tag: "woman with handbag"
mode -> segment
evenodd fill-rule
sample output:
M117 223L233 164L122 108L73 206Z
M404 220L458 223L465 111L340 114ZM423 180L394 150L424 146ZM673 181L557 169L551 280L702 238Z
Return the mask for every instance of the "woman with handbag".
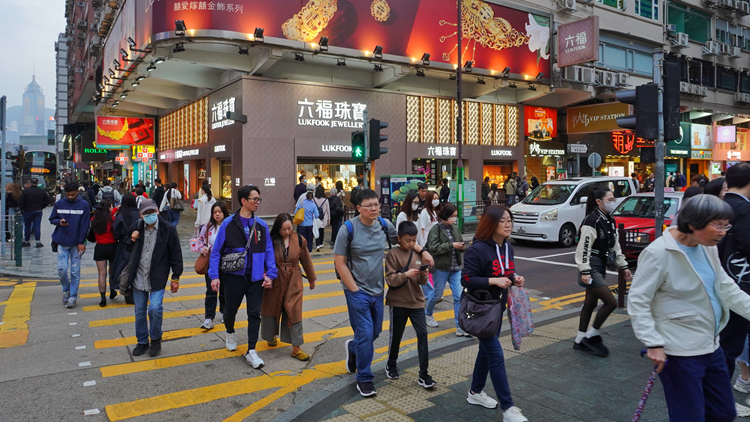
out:
M213 205L217 203L216 199L214 198L210 188L207 184L202 186L201 191L204 193L199 198L195 200L196 218L194 226L197 229L202 229L210 221L213 214Z
M195 270L197 274L204 274L206 283L205 312L205 319L200 328L208 331L214 327L213 321L216 315L216 311L217 297L219 304L219 309L223 316L225 304L225 297L224 286L220 283L219 291L214 291L211 285L211 279L208 275L208 272L211 250L219 230L224 220L230 216L230 214L224 202L214 202L210 209L211 215L210 220L202 227L199 237L203 244L200 255L196 261L195 266Z
M140 214L136 205L136 197L131 194L122 195L121 204L114 219L113 228L113 235L117 241L117 245L113 270L111 276L111 283L115 289L119 289L119 284L118 282L120 275L129 262L130 258L130 254L126 249L125 244L130 237L131 229L140 218ZM133 297L131 293L124 296L126 303L133 304Z
M297 228L297 232L307 241L308 252L312 252L313 244L313 227L314 219L318 219L320 215L316 204L313 199L313 190L309 190L309 185L305 198L302 202L298 204L295 210L295 216L299 210L303 210L304 218Z
M161 204L160 205L160 212L166 212L168 222L176 227L179 223L181 212L185 209L181 202L182 196L179 190L177 190L177 184L173 181L165 194Z
M292 218L290 214L283 213L278 215L272 227L270 235L274 247L275 261L278 275L271 288L264 289L261 310L261 338L266 341L270 347L276 347L278 334L282 342L292 344L291 356L301 361L308 361L310 356L299 348L304 342L302 322L303 294L303 276L300 270L300 263L304 269L311 291L315 288L316 276L310 254L306 247L306 240L299 235L293 232Z
M478 225L474 243L465 251L462 275L462 284L465 289L461 301L465 301L468 295L474 296L485 291L496 303L498 313L493 314L497 317L497 332L486 337L478 337L479 349L467 402L489 408L495 408L499 403L483 391L489 373L503 413L503 422L528 422L527 418L523 416L520 409L514 405L510 392L502 349L498 338L501 327L500 319L507 303L508 288L512 285L523 287L525 279L515 273L513 249L508 242L513 226L512 215L506 207L499 205L492 205L485 210ZM466 330L472 333L464 324Z
M107 263L109 263L110 281L110 300L114 299L117 293L112 275L117 247L117 241L114 236L113 229L113 214L116 210L112 209L112 203L108 200L103 200L97 207L91 220L90 233L96 243L93 259L96 263L98 274L98 286L101 299L99 304L100 308L106 306L106 295Z
M325 192L321 185L321 189L316 189L314 201L319 210L323 211L322 215L319 216L320 223L318 231L318 236L316 240L316 250L318 253L323 246L325 228L331 224L331 210L329 201L325 194Z

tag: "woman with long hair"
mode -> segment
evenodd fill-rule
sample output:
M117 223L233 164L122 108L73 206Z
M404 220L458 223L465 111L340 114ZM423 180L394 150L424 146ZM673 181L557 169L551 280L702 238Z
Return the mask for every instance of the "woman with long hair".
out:
M93 258L96 263L98 272L98 286L101 298L99 305L102 307L106 306L106 291L107 265L109 262L110 284L110 299L114 299L117 294L116 290L113 286L112 276L111 276L117 249L117 241L114 236L113 227L113 211L112 203L108 200L104 200L97 206L91 221L91 228L96 240L96 245Z
M216 199L213 196L210 186L206 184L201 187L201 190L204 194L195 201L196 213L196 219L194 227L201 230L211 219L213 215L213 205L217 203Z
M18 201L20 198L21 190L18 184L10 182L5 185L5 189L6 195L5 195L7 214L8 212L9 217L6 221L5 226L5 233L6 231L5 240L8 241L11 239L10 222L16 214L19 209L19 205Z
M490 204L491 204L495 205L500 203L501 198L500 189L499 191L498 186L496 183L492 183L490 189L490 193L489 191L488 197Z
M126 194L122 196L120 208L114 218L113 229L113 235L117 241L117 245L114 265L110 280L111 288L115 290L119 288L119 277L122 271L127 265L130 258L130 254L126 248L126 243L130 238L131 229L140 218L140 214L136 205L136 197L131 194ZM133 304L133 299L132 294L124 296L126 303ZM110 296L114 298L116 292Z
M198 237L203 240L203 247L201 251L202 255L210 257L211 251L218 232L224 220L231 215L225 203L223 202L217 202L212 198L213 202L210 208L210 218L203 226ZM210 278L206 272L205 278L206 286L205 309L205 319L200 328L207 330L213 329L216 312L217 297L219 304L219 309L222 314L222 323L225 304L225 296L224 285L220 284L218 292L213 290ZM210 194L210 190L204 185L204 192L207 188Z
M531 179L531 185L532 191L537 188L540 184L538 180L534 175Z
M579 329L574 342L574 348L591 352L597 356L606 357L610 352L602 341L599 330L606 319L618 306L605 280L608 266L616 265L618 269L625 271L625 278L630 280L631 276L627 262L620 248L615 220L611 215L617 205L613 192L607 188L595 188L587 197L586 216L580 228L580 238L576 251L575 258L579 271L578 284L585 289L585 300L580 314ZM599 299L604 303L597 313L593 324L589 329L589 323Z
M499 300L499 305L504 312L509 286L523 287L526 279L515 272L513 247L508 242L513 226L513 219L509 209L500 205L492 205L485 210L478 225L474 241L464 254L464 263L461 278L462 286L472 293L477 290L488 290L493 299ZM514 404L511 395L506 372L503 351L498 339L500 326L497 335L486 338L478 338L479 347L470 388L467 399L468 403L489 408L496 408L499 400L504 422L527 422L528 420ZM491 378L498 400L491 398L484 391L488 374Z
M182 200L182 196L180 192L177 188L177 184L175 182L171 182L169 189L166 192L160 206L160 212L166 212L168 222L176 227L179 223L181 212L176 210L172 210L170 206L170 199L175 198L178 200Z
M400 213L398 214L395 226L397 230L400 224L405 221L409 221L413 222L417 224L419 217L419 213L418 209L419 205L419 200L418 196L416 192L411 189L402 203Z
M419 230L419 235L417 240L420 246L425 246L427 243L427 238L429 233L433 226L437 224L438 222L437 210L440 204L438 196L434 191L428 191L425 198L425 205L419 216L419 222L418 226Z
M318 236L316 240L316 251L320 251L324 243L324 237L325 227L329 226L331 221L330 214L330 205L324 189L321 184L320 189L316 188L313 201L318 208L323 210L323 214L319 218L321 222L319 229Z
M278 215L272 227L270 235L274 248L276 265L278 270L278 275L270 288L263 289L263 300L261 308L261 338L266 341L270 347L276 347L278 334L282 342L292 344L291 356L301 361L307 361L310 357L299 348L304 342L302 322L303 288L302 274L300 268L300 263L305 271L311 291L315 288L316 277L313 264L304 238L293 231L293 219L291 215L284 213Z

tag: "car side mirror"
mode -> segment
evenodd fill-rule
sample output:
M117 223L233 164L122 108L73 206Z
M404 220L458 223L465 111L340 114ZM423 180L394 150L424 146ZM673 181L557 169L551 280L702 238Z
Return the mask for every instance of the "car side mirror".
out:
M582 204L586 204L588 199L587 197L581 197L580 199L580 203Z

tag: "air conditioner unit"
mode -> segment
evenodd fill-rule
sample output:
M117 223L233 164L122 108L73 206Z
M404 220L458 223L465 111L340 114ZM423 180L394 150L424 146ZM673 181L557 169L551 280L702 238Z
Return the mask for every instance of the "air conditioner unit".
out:
M723 9L729 9L733 8L734 2L734 0L719 0L718 3L718 7L722 8Z
M596 81L596 74L594 69L586 67L581 67L580 76L580 81L585 84L594 84Z
M625 86L630 85L629 80L630 75L626 73L617 73L616 76L616 85L619 86Z
M704 55L715 55L719 54L720 50L719 43L714 41L707 41L702 48L702 51Z
M570 81L580 81L580 67L576 66L569 66L564 68L563 69L563 79Z
M713 8L717 7L717 0L704 0L700 3L705 7L709 8Z
M671 43L672 41L673 46L680 48L685 48L689 47L689 35L686 33L681 33L677 32L679 33L675 33L670 37Z
M750 95L741 93L736 93L735 96L735 101L738 102L744 102L744 103L748 102Z
M730 47L732 47L728 44L723 43L719 43L719 52L723 55L729 55L730 53Z
M86 26L86 21L84 20L78 20L77 24L78 28L85 28Z
M698 86L698 95L705 97L708 95L708 88L703 86Z
M90 30L95 31L99 30L98 29L98 24L96 23L91 23L90 28Z
M676 32L676 25L674 24L667 24L665 28L667 32L671 34L672 33Z
M741 15L750 15L750 2L746 1L742 1L740 4L740 6L739 11Z
M85 2L81 1L80 1L76 3L79 8L83 8L85 6Z
M736 46L732 46L731 48L730 46L730 57L735 58L739 58L741 54L741 48Z
M603 85L609 87L613 87L617 86L617 73L613 72L604 72L603 77Z
M733 3L732 8L735 10L740 10L741 8L741 0L733 0Z
M78 38L81 39L85 39L86 37L85 33L83 32L79 32L77 35Z
M83 73L83 69L81 68L76 68L75 71L75 73Z
M680 82L680 92L690 94L691 92L691 84L690 84L686 82Z
M561 10L566 11L572 12L577 10L576 0L559 0L559 3Z

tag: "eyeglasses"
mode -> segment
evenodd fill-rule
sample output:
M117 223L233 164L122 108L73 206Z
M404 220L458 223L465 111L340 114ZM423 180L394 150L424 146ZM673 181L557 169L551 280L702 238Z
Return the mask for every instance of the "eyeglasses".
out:
M254 198L247 198L247 200L252 201L258 204L260 204L262 202L262 198L260 197L256 197Z
M713 224L715 223L710 223L710 225L721 231L727 232L733 227L732 224L723 225Z
M504 225L512 225L513 223L514 222L510 219L501 219L499 222L499 224Z
M379 209L381 206L381 204L377 203L376 204L364 205L360 205L358 206L364 209L371 209L369 210Z

